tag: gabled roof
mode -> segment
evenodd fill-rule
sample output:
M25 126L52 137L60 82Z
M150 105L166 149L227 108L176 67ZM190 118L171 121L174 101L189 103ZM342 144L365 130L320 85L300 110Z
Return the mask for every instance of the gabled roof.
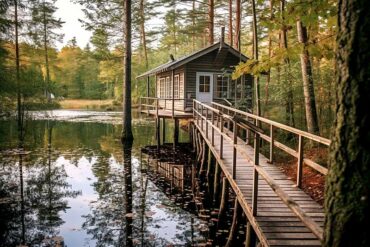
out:
M240 58L241 61L246 61L248 58L244 55L229 45L223 42L222 45L218 42L214 44L195 52L186 56L185 56L173 61L170 61L157 67L150 70L136 77L136 78L140 78L157 74L163 72L172 70L177 68L185 64L211 52L218 49L226 49L232 54Z

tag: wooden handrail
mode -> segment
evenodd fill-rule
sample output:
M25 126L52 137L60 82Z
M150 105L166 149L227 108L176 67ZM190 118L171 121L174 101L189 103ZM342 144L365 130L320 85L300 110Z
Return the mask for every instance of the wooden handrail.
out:
M280 123L249 113L230 107L214 102L212 102L212 105L223 108L229 111L234 111L232 112L237 113L245 116L262 122L273 126L290 132L299 135L301 135L306 138L320 143L325 145L328 146L330 145L330 140L326 138L309 133L289 126Z
M198 101L194 100L193 105L194 116L196 116L198 128L200 127L203 131L203 121L205 121L208 129L208 124L212 129L212 134L215 129L221 135L220 152L219 156L222 160L223 138L225 137L233 146L234 151L233 154L233 161L232 178L235 179L236 169L236 152L239 150L243 156L247 156L247 160L251 158L246 154L238 143L237 138L237 130L238 126L245 128L255 133L256 138L254 142L255 146L254 148L255 152L254 157L254 171L252 203L252 215L257 215L258 184L258 175L260 174L262 177L269 185L272 189L280 198L301 220L312 232L316 236L321 240L323 239L323 229L303 211L297 203L277 184L273 178L271 178L264 168L259 165L259 146L260 130L257 126L251 125L238 124L235 118L228 115L223 115L220 110L206 105ZM232 120L234 124L234 135L232 139L223 132L223 119ZM301 166L305 160L303 156L302 142L303 134L298 133L300 142L298 153L298 166ZM207 118L209 109L214 114L218 115L221 123L220 128ZM277 142L273 140L273 133L270 137L266 136L264 138L270 138L274 146ZM203 117L203 107L207 108L207 115ZM279 128L281 124L277 125L269 123L273 126ZM201 112L197 111L199 104L201 107ZM201 126L199 126L199 116L201 119ZM254 119L263 122L265 119ZM315 138L316 139L310 139L322 143ZM234 109L228 109L228 113ZM301 178L301 174L297 175ZM272 131L273 127L271 127ZM207 137L208 139L208 132Z

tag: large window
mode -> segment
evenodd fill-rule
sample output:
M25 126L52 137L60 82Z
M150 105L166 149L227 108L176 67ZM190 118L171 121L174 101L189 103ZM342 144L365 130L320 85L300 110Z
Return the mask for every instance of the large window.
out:
M199 92L202 93L209 93L210 91L210 78L211 80L210 76L199 76Z
M228 98L228 85L229 77L227 76L217 75L216 89L215 93L215 97L220 98Z
M174 98L177 99L179 98L180 81L179 78L180 80L178 73L176 76L175 74L174 81Z
M165 96L165 78L160 78L159 83L159 96L160 98L164 98Z
M166 96L164 97L168 98L172 98L172 83L170 79L170 77L166 77Z

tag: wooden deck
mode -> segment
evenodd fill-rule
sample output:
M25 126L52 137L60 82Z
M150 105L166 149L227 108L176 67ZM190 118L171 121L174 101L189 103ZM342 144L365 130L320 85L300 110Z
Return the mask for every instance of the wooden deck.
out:
M199 132L218 162L229 182L261 245L266 246L321 246L322 230L324 219L323 208L304 192L291 180L275 166L271 164L270 159L257 152L257 156L254 148L246 143L245 141L228 129L223 129L226 124L220 118L231 118L227 114L199 102L194 105L195 117L194 121L195 131ZM299 159L302 166L304 158L302 151ZM229 111L230 115L237 113ZM254 157L259 157L256 163ZM253 180L257 177L257 182Z
M150 110L144 109L146 110L141 110L141 113L148 114L149 116L153 116L156 117L158 113L158 117L161 118L169 118L184 119L188 119L193 118L193 114L190 112L188 112L174 111L174 115L172 117L172 111L170 110L161 109L157 111L155 110Z

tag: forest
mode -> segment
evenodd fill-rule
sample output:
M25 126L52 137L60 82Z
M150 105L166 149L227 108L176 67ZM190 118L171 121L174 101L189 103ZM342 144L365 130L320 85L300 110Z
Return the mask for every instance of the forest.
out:
M244 73L251 73L258 78L259 92L259 111L263 115L296 127L327 136L333 119L334 95L334 60L336 29L336 1L275 1L187 1L159 0L147 1L141 0L132 2L132 23L133 27L132 40L133 53L132 62L132 96L134 105L144 93L146 87L144 82L136 79L136 76L147 70L168 61L170 54L178 58L212 44L219 39L221 27L226 27L226 42L250 58L248 62L235 67L234 78ZM55 44L64 37L60 30L63 21L55 16L56 8L53 1L19 1L18 13L14 13L14 1L2 1L0 66L1 74L1 112L15 105L12 100L17 87L16 42L18 42L19 80L19 89L25 103L30 106L47 102L48 94L55 96L55 102L62 99L113 99L117 105L122 99L123 65L123 30L121 1L91 1L75 0L83 7L86 18L82 20L84 27L92 32L90 42L84 47L78 47L75 38L69 40L65 46L58 50ZM16 24L18 31L17 41L14 36ZM312 114L306 116L305 109L309 108ZM307 116L309 121L310 126L306 125Z

